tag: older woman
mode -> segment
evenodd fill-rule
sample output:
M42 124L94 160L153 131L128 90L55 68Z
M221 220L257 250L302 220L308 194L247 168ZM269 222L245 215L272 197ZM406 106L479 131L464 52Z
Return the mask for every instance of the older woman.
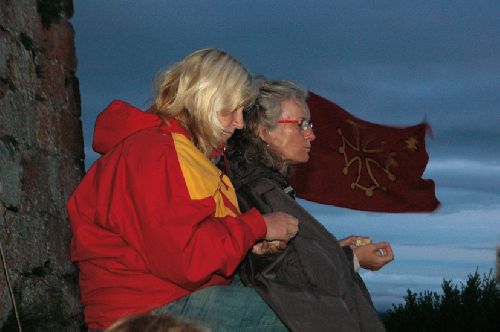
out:
M121 317L147 312L166 313L201 321L203 325L218 331L233 330L279 330L285 328L254 290L230 284L235 270L250 250L264 240L286 241L297 232L297 219L284 213L262 214L254 209L240 214L234 189L228 178L212 164L211 160L236 130L243 127L243 109L254 101L256 92L248 71L230 55L215 49L202 49L191 54L159 76L154 112L143 112L123 102L114 101L99 117L96 123L93 148L104 155L90 169L68 202L68 212L72 228L71 259L79 265L80 275L79 281L86 323L91 330L103 330Z
M299 205L295 202L293 190L287 183L285 177L288 165L308 162L311 145L315 138L306 99L306 92L293 83L286 81L263 82L255 107L246 113L244 130L231 139L226 155L230 161L228 173L236 188L241 210L257 207L263 213L278 211L290 213L299 219L300 231L283 251L267 256L250 255L242 266L241 277L245 284L255 288L291 330L298 331L381 331L385 330L372 304L364 283L355 271L355 265L358 261L362 267L377 270L394 258L389 243L370 244L351 250L349 245L342 248L340 242ZM267 247L267 251L275 252L285 245L271 242ZM356 237L344 239L342 244L350 244Z

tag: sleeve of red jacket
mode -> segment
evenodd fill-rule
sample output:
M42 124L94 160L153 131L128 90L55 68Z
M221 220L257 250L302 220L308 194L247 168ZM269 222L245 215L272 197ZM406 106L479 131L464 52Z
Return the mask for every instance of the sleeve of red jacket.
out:
M196 200L190 199L178 161L174 146L164 135L156 135L152 141L148 138L147 145L139 139L130 144L125 144L122 153L123 157L118 171L126 172L123 177L126 182L123 194L130 199L129 203L134 205L133 212L141 230L144 249L147 262L152 273L186 289L197 289L211 279L215 273L229 278L256 241L265 237L266 229L261 213L253 210L236 217L229 216L220 218L214 216L215 206L214 199L210 196L204 199Z

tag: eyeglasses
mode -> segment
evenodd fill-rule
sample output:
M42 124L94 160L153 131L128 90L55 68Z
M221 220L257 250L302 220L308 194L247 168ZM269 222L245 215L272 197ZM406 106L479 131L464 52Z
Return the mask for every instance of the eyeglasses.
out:
M306 119L297 120L285 119L281 119L283 120L278 120L277 123L288 124L296 124L300 127L302 131L305 131L309 129L313 130L313 123L310 121Z

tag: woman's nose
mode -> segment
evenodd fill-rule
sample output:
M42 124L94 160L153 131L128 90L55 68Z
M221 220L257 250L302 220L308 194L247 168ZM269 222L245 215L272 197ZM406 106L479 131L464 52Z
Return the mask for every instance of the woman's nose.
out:
M312 128L309 128L304 131L304 138L309 141L314 141L316 138L314 131Z
M240 129L242 129L244 126L243 111L244 110L240 109L234 112L233 124L235 128Z

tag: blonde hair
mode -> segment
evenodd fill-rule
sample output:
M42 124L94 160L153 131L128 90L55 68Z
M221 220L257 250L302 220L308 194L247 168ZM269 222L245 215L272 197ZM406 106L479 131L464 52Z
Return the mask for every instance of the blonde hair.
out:
M252 104L257 94L257 90L247 69L229 54L217 49L209 48L195 51L169 69L159 74L156 79L155 112L165 119L174 117L192 134L194 142L198 149L207 156L223 142L221 135L223 128L219 121L218 116L224 112L231 112L242 106L246 107Z

